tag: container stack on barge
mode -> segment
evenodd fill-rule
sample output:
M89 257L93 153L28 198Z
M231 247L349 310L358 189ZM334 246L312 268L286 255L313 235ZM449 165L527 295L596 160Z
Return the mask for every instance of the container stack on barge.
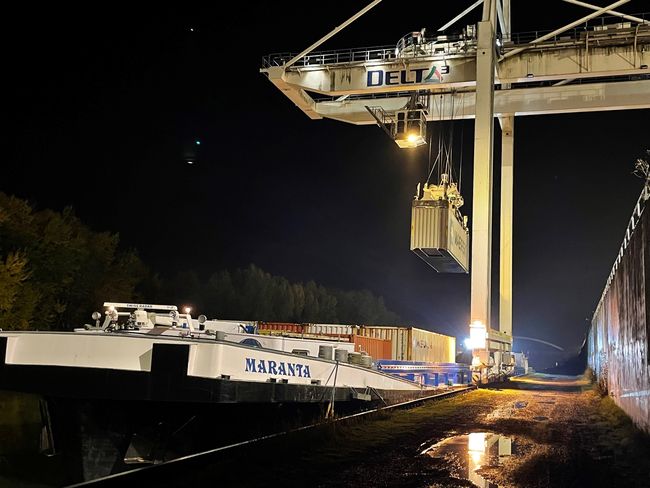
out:
M281 324L264 322L208 320L204 315L195 320L188 311L180 314L175 306L140 304L106 303L107 311L93 314L95 322L68 332L0 332L0 389L38 394L43 398L44 449L63 452L75 466L72 481L91 479L129 468L128 464L159 461L318 421L327 412L347 413L432 395L440 387L468 383L469 375L448 374L443 381L441 371L451 368L456 339L413 328L395 328L326 324Z
M258 326L261 334L278 335L290 337L311 338L329 338L340 341L348 341L354 343L356 352L370 355L377 370L427 386L468 384L471 380L469 365L456 363L456 338L410 326L388 326L280 323L260 322Z

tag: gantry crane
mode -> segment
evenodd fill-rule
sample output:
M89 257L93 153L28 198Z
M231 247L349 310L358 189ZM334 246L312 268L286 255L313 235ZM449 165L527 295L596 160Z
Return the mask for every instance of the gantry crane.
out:
M317 47L381 2L374 1L299 54L276 54L265 57L260 71L311 119L329 118L358 125L378 124L402 147L416 147L426 142L427 122L475 118L471 242L471 290L470 335L473 345L473 367L475 382L486 382L508 372L512 364L512 215L514 124L515 116L650 108L650 15L629 15L615 10L632 0L619 0L603 8L578 0L560 0L587 8L590 14L544 35L529 37L511 34L510 0L477 0L431 35L425 31L414 32L393 46L354 50L314 52ZM495 328L490 324L493 173L493 117L500 121L502 152L501 170L499 322ZM445 35L447 29L482 4L482 16L477 25L466 25L461 34Z

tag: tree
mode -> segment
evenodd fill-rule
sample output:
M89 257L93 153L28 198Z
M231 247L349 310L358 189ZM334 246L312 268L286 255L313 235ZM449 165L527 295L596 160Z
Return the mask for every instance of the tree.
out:
M60 212L49 210L37 211L26 201L0 193L0 261L3 265L0 274L0 292L5 299L0 310L0 326L7 329L32 327L41 329L74 327L83 324L84 319L105 300L135 300L135 288L143 279L147 272L134 250L118 251L119 235L106 232L94 232L78 219L70 207Z
M196 311L216 318L275 321L368 324L398 323L400 317L386 309L383 298L374 296L369 290L353 291L332 290L313 282L293 283L281 276L274 276L252 264L243 269L217 271L204 283L194 271L182 271L170 280L148 271L134 250L120 250L119 235L106 232L95 232L81 222L70 207L58 212L51 210L36 210L28 202L0 192L0 327L5 329L48 328L68 328L82 325L104 301L144 301L193 305Z
M194 281L194 303L203 302L201 313L221 319L236 319L307 323L393 324L400 322L399 316L387 309L382 297L376 297L369 290L352 291L331 290L312 281L305 283L291 283L284 277L272 275L252 264L244 269L237 269L232 272L225 270L214 273L204 285L198 285ZM163 283L162 289L179 290L176 283ZM164 296L180 298L179 292L168 292Z

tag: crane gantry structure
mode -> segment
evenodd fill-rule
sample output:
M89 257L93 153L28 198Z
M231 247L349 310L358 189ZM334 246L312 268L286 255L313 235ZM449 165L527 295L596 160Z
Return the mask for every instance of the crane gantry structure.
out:
M475 118L472 221L471 226L471 336L475 338L473 358L477 381L483 382L503 372L511 361L512 331L512 225L514 122L516 116L650 108L650 15L629 15L615 10L632 0L619 0L603 7L577 0L560 0L587 8L587 15L551 32L531 36L512 34L509 0L478 0L444 25L432 37L423 31L401 40L397 45L367 49L318 52L313 50L382 1L374 1L315 43L296 55L284 53L264 57L261 72L311 119L327 118L358 125L378 124L388 131L401 147L417 146L426 140L422 136L428 122ZM491 274L494 116L501 124L500 278L499 321L497 328L491 327ZM416 97L422 124L419 134L399 134L396 113L413 108ZM447 35L443 32L481 4L483 10L480 22L465 27L460 35Z

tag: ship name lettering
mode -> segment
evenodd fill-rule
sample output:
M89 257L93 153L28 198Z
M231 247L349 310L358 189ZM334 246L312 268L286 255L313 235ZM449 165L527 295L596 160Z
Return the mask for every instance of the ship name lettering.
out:
M300 377L311 378L311 374L309 365L297 363L287 363L280 361L269 360L250 358L245 358L245 371L250 372L261 373L284 376L296 376Z

